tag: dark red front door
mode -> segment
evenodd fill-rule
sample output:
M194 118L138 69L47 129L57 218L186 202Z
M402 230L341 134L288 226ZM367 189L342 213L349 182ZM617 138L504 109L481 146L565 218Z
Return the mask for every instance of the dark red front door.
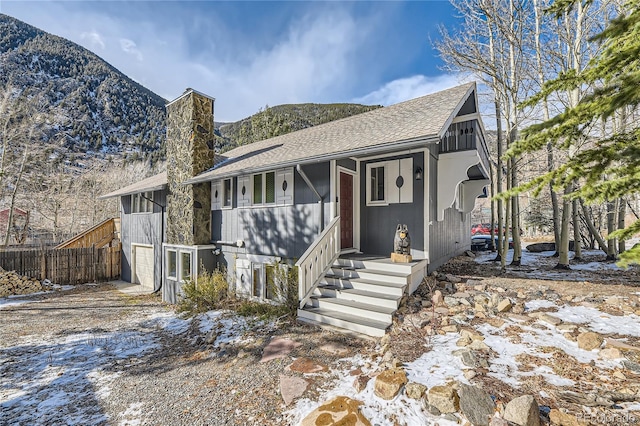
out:
M340 185L339 206L341 237L341 248L344 249L353 247L353 235L354 231L353 220L353 176L346 173L340 172Z

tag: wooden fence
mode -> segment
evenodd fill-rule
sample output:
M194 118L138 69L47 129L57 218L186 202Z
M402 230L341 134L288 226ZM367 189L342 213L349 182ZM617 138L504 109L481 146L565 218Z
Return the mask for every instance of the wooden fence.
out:
M13 251L0 251L0 265L4 270L15 271L19 274L43 280L48 279L56 284L71 285L93 282L107 281L119 278L120 274L120 245L115 247L93 248L44 249Z

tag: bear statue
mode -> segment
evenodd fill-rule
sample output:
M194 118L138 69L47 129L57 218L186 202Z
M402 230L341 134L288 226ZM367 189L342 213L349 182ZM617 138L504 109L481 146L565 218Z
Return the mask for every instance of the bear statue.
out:
M406 224L398 224L396 230L394 241L394 252L399 254L410 255L410 247L411 241L408 229Z

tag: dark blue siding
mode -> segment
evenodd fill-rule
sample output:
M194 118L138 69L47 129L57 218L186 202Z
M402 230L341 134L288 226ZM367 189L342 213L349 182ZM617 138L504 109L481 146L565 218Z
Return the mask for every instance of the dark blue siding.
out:
M131 282L132 276L131 256L132 256L131 244L150 244L154 246L154 256L155 262L154 271L155 289L159 288L161 284L162 246L163 239L161 235L162 231L162 224L163 216L161 207L154 204L154 209L153 213L131 213L131 196L121 197L121 233L122 239L121 270L121 280ZM166 204L166 195L165 191L154 191L154 201L163 206Z
M421 152L411 155L376 159L369 162L362 162L360 169L360 189L361 199L360 203L361 215L361 251L365 253L388 256L393 250L393 242L397 224L407 224L411 238L411 245L413 249L424 250L424 189L425 177L419 181L413 180L413 203L391 204L387 206L366 206L366 163L413 157L413 170L420 166L424 171L424 156Z

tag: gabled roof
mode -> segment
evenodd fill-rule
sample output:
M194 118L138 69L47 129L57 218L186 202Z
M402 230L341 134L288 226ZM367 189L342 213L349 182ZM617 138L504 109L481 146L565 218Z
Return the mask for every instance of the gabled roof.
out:
M298 164L302 164L374 152L391 152L395 150L410 148L412 144L419 145L438 142L467 98L476 89L475 82L463 85L400 103L254 143L238 147L217 157L213 168L185 182L189 184L207 181L223 177L261 171Z
M104 199L121 196L150 191L162 190L167 188L167 173L165 171L125 187L104 195L99 196L98 199Z

